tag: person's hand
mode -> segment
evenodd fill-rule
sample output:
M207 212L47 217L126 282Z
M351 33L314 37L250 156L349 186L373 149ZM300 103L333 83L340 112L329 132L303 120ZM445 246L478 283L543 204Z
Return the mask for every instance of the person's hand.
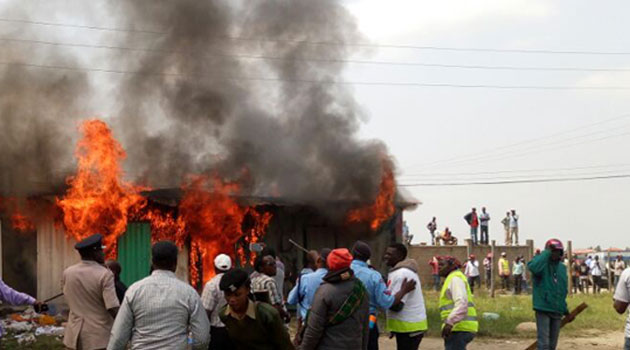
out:
M452 330L453 326L448 324L445 324L444 328L442 330L442 338L446 339L450 337L452 333Z
M34 309L36 313L41 313L49 310L48 305L39 301L36 301L33 305Z
M402 283L401 286L401 290L406 294L416 289L416 281L412 279L413 280L409 280L405 278Z
M567 314L565 317L565 321L566 323L570 323L574 321L576 317L571 314Z

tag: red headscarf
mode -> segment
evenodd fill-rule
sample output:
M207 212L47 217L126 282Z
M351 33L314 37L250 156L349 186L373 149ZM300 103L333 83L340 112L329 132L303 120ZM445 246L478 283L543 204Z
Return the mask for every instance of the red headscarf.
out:
M330 271L335 271L350 267L353 257L350 253L347 248L339 248L331 251L327 258L327 264Z

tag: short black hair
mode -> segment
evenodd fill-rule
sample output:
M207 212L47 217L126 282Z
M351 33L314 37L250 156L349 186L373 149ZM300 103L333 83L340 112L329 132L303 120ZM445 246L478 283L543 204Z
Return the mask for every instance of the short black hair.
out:
M401 243L393 243L388 246L398 251L401 255L402 259L406 259L408 253L407 249L405 245Z
M171 241L161 241L154 244L152 248L152 262L154 267L158 269L171 269L177 266L178 254L178 249L176 245Z
M229 291L233 292L242 286L250 287L249 282L249 274L240 268L234 268L224 274L220 281L219 286L220 290L224 291Z
M271 255L275 260L277 256L275 250L276 249L274 249L270 247L266 247L261 251L261 255L264 256Z

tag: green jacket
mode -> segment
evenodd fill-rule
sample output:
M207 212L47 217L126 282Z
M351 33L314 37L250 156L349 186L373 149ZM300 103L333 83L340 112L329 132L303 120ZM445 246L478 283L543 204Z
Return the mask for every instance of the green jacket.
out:
M566 267L562 262L555 263L550 260L551 254L551 250L546 250L539 255L533 258L528 264L528 268L532 275L533 287L533 310L554 313L565 315L569 313L566 301L568 290L568 277Z

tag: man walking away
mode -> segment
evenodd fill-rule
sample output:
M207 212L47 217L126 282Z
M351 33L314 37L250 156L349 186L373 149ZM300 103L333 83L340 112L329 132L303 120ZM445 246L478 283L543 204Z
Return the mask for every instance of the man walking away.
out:
M487 289L491 289L492 277L492 253L488 253L484 259L483 263L485 272L485 280Z
M428 327L425 305L420 280L418 276L418 267L417 262L413 259L407 259L407 250L405 246L399 243L393 243L387 249L383 258L384 263L391 269L388 275L388 285L390 293L397 295L397 297L400 293L407 294L402 298L401 303L391 308L387 312L387 329L396 336L397 350L417 350ZM412 286L407 281L414 281L415 288L408 293L405 292Z
M615 261L613 266L614 274L614 287L616 288L620 279L621 275L625 269L626 265L623 259L622 255L618 255L616 261Z
M620 315L627 311L630 304L630 268L626 268L621 274L617 285L613 299L614 299L614 308ZM630 350L630 313L629 313L625 328L625 343L624 350Z
M504 228L505 236L505 245L507 246L511 246L512 242L510 232L510 223L511 219L510 216L510 212L506 212L506 217L503 218L501 222Z
M523 279L524 269L524 265L521 259L521 257L516 257L516 258L513 264L512 274L514 278L514 293L517 295L521 294L522 290Z
M305 320L306 314L311 304L309 302L307 308L303 301L305 294L301 294L304 289L303 282L303 278L318 269L317 262L319 261L320 257L317 251L311 249L305 256L303 262L304 266L300 272L295 285L289 293L287 300L290 305L297 305L298 329L297 335L299 335L301 328Z
M431 237L431 245L437 245L437 239L439 239L435 236L435 232L437 229L436 217L433 217L431 221L427 224L427 229L429 230Z
M230 270L232 266L231 258L225 254L218 254L214 260L214 267L216 275L209 281L205 284L201 297L202 304L210 321L210 343L209 350L228 350L234 348L231 343L225 326L220 319L219 313L227 304L222 291L220 289L220 282L226 272Z
M514 242L514 245L518 246L519 244L518 233L519 235L519 216L513 208L511 211L509 226L510 230L510 240Z
M355 277L353 271L350 267L353 257L346 248L332 250L327 259L329 271L323 279L324 283L317 290L307 318L305 334L300 349L304 350L349 349L366 350L368 346L369 330L369 296L362 282Z
M312 273L306 274L301 277L296 285L289 294L287 302L291 305L299 305L298 320L297 328L294 343L296 346L301 344L303 333L305 329L305 323L307 314L311 307L315 293L323 281L323 277L329 272L327 265L326 260L331 251L331 248L324 248L320 251L317 263L316 270Z
M227 304L219 313L221 320L225 325L235 350L293 350L294 348L280 315L276 309L267 303L253 301L249 297L251 291L248 273L238 267L225 273L220 283L220 288L224 293Z
M127 348L127 344L131 340L131 349L186 349L190 333L193 349L206 349L210 339L210 326L206 312L196 291L188 284L178 279L175 275L177 265L178 249L176 245L169 241L161 241L152 246L152 271L151 275L131 285L126 294L113 326L107 350L123 350Z
M476 208L472 208L472 211L465 215L464 218L469 225L471 230L471 238L473 246L478 244L478 234L479 220L478 216L476 212Z
M489 243L489 226L490 216L487 212L485 207L482 207L482 212L479 218L480 219L481 237L481 244L484 245L488 245Z
M597 294L601 292L602 270L601 264L600 264L599 260L599 256L596 255L594 259L591 264L591 273L593 285L593 294Z
M507 260L507 256L506 252L502 252L501 257L498 262L498 269L499 275L502 281L502 289L507 291L510 287L509 288L510 270L510 266L508 258Z
M127 287L121 280L120 276L122 271L122 267L117 261L113 260L109 260L105 262L105 266L114 274L114 279L116 294L120 304L122 303Z
M461 264L453 257L448 256L439 258L441 276L446 278L439 297L439 305L440 315L442 322L442 337L444 338L445 350L465 350L467 346L474 338L478 330L478 326L477 313L475 307L473 295L464 275L460 270Z
M107 348L110 332L120 304L116 295L114 276L112 272L104 266L104 255L102 243L103 235L95 234L79 242L74 246L81 256L81 262L67 268L63 273L62 284L63 291L70 310L68 321L65 331L64 344L68 349L94 350Z
M568 290L568 277L566 267L561 261L564 253L564 249L562 243L556 239L550 239L545 246L545 251L531 260L528 264L528 268L532 275L533 285L533 308L536 315L538 350L556 350L561 322L563 315L566 315L567 322L573 321L573 317L569 313L566 301Z
M468 261L465 266L465 270L464 274L465 274L472 293L474 293L474 289L475 283L480 287L481 287L480 283L479 264L474 254L471 254Z
M437 258L437 256L434 256L428 263L431 267L432 274L433 280L433 286L435 290L435 291L439 291L440 287L441 281L439 273L439 264Z
M405 280L399 291L394 295L389 292L385 283L380 273L368 266L367 262L371 256L371 250L368 244L361 241L357 241L352 249L353 260L351 266L356 278L360 280L367 289L369 300L369 333L368 350L378 350L379 329L377 324L378 314L378 309L395 309L402 307L401 302L402 298L408 293L415 289L416 281L413 279Z

